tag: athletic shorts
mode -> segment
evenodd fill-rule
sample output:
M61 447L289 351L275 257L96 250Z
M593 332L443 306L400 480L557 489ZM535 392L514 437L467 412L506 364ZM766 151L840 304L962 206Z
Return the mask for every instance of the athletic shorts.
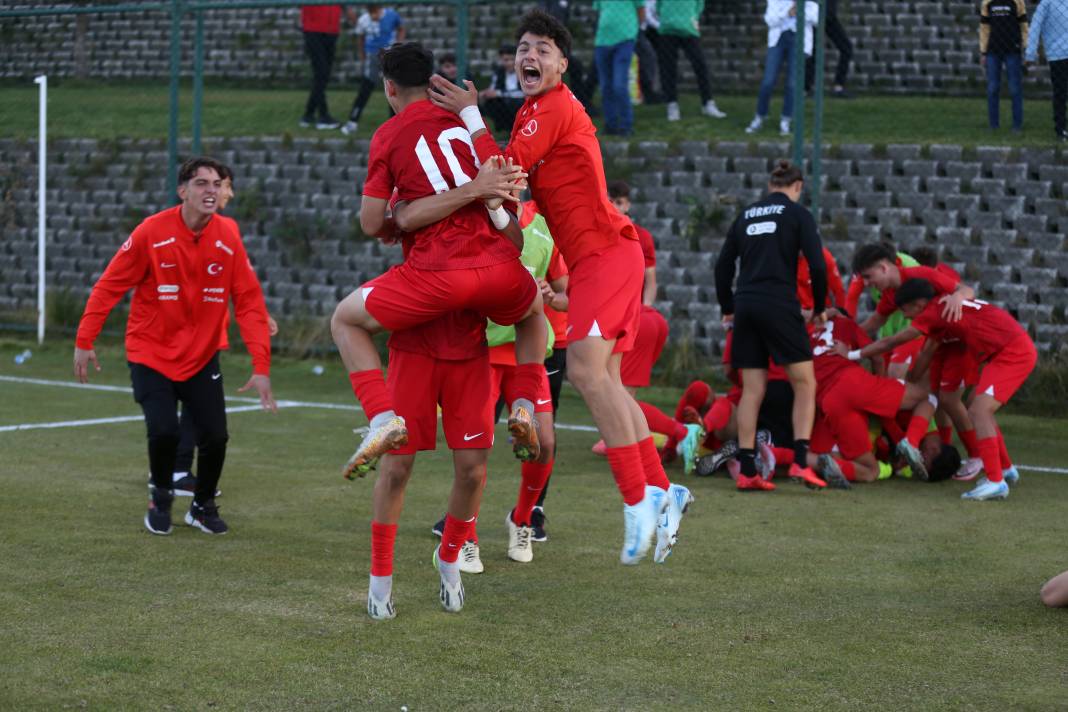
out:
M623 353L632 349L638 332L644 269L644 256L637 240L621 239L614 245L585 256L576 265L571 266L567 294L569 298L567 338L570 343L592 336L616 341L612 353Z
M904 364L910 368L921 350L925 340L924 336L920 336L896 347L891 352L889 362L892 364Z
M669 327L665 318L655 308L643 306L640 313L638 330L633 349L623 354L621 364L621 378L624 386L640 388L649 386L652 368L660 356L667 339Z
M402 263L359 287L368 313L388 331L398 331L418 326L452 311L472 310L499 324L512 326L526 314L538 291L536 282L519 260L510 261L486 267L448 270L421 270Z
M896 417L905 393L905 385L898 380L876 376L858 367L842 375L829 391L820 398L819 405L844 457L853 460L871 449L869 434L869 414L881 417Z
M1037 360L1037 353L1033 342L1025 335L1020 335L996 353L991 360L983 366L975 392L992 396L998 403L1005 404L1023 384L1035 367Z
M795 303L760 300L736 299L733 326L731 365L737 369L768 369L769 358L779 365L786 365L812 360L810 341L799 306Z
M977 384L979 379L979 365L974 355L961 341L942 343L935 351L931 360L929 372L930 385L932 393L937 393L941 391L954 392L965 386L973 386Z
M827 454L832 452L836 443L836 440L827 419L825 414L821 411L817 410L810 439L810 444L809 448L810 452L817 454Z
M490 402L496 405L510 380L515 376L516 366L509 365L491 364ZM544 372L534 402L535 413L547 412L551 414L554 410L548 376Z
M457 361L440 360L426 355L390 349L387 380L396 413L405 419L409 436L408 444L391 452L398 455L415 453L422 450L434 450L436 446L438 414L437 407L441 406L441 419L446 441L451 450L492 448L494 434L493 407L495 401L490 399L491 383L488 355Z

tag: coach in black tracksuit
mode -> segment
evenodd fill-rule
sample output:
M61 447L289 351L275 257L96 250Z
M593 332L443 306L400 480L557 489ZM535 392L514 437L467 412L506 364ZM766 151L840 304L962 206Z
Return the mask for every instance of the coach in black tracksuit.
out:
M795 462L804 469L814 419L816 386L810 343L797 294L798 254L803 253L809 264L816 313L810 318L821 324L826 296L826 269L817 225L809 211L797 203L804 185L801 171L787 161L780 161L770 175L769 196L747 207L733 223L714 269L717 295L725 325L733 328L732 366L741 373L743 391L738 409L739 459L744 480L739 478L739 489L771 489L763 486L749 486L749 478L757 478L754 457L757 419L766 388L769 357L785 368L794 391L793 420ZM737 258L741 262L736 290L732 290Z

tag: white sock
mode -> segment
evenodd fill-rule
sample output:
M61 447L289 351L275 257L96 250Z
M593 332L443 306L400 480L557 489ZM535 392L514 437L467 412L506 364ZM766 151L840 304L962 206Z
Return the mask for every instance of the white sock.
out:
M381 412L372 418L369 425L373 428L380 427L396 416L395 412L392 410L388 410Z
M380 576L370 575L370 591L373 597L381 601L388 601L391 595L392 583L392 575L388 576Z
M461 580L458 560L450 563L444 561L439 558L438 563L439 571L441 575L449 585L457 585Z

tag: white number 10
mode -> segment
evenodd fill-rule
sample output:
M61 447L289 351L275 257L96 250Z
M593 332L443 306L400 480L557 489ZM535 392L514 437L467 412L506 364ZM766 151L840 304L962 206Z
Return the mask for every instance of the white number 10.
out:
M445 130L437 137L437 143L447 163L456 187L462 186L472 180L463 170L454 152L451 144L451 140L459 140L466 143L471 152L476 169L480 165L468 132L466 128L457 126ZM430 146L425 137L421 135L415 150L419 161L431 185L437 194L450 190L431 152Z

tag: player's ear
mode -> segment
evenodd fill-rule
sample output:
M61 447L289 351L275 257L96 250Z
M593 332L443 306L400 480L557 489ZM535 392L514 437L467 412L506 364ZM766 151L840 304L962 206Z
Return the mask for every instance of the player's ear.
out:
M568 66L568 59L566 56L562 55L560 63L560 74L566 73Z

